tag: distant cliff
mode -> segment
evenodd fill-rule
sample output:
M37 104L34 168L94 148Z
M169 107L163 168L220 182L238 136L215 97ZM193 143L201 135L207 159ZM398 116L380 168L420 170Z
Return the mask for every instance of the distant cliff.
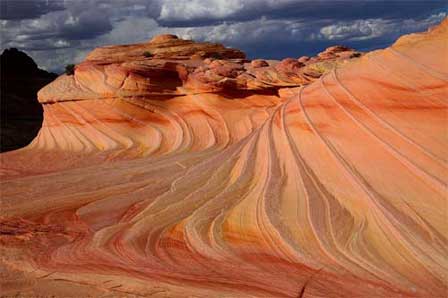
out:
M14 48L4 50L0 57L0 63L1 73L0 77L1 103L0 152L14 150L22 147L28 144L37 134L41 126L43 118L43 111L42 107L37 100L37 91L44 86L54 80L57 76L56 74L47 72L38 68L37 64L27 54Z

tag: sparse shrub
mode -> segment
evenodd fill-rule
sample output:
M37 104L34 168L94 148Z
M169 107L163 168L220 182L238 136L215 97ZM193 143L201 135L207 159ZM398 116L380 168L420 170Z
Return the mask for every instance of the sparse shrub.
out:
M357 58L361 56L361 53L357 52L356 52L352 54L351 54L350 58Z
M67 66L66 64L65 71L66 75L74 75L75 67L75 65L73 64L68 64Z
M208 57L212 59L219 60L223 58L221 54L219 53L211 53Z
M153 54L151 52L147 51L146 50L143 54L144 57L148 58L153 57Z

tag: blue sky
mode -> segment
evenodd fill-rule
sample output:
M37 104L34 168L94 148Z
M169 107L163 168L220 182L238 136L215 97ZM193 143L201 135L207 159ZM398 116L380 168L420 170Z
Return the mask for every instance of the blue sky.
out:
M143 42L160 33L172 33L184 38L222 43L226 45L239 48L246 52L250 58L280 58L314 54L331 45L342 44L354 47L360 50L369 50L388 46L400 35L411 32L422 31L438 23L448 14L448 1L442 0L289 0L72 0L0 0L0 13L1 48L17 47L29 53L41 67L54 71L61 71L66 64L80 62L90 50L101 45Z

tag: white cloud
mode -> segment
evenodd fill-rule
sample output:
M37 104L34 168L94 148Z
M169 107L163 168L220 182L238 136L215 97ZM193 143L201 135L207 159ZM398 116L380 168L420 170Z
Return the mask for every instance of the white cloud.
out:
M57 40L54 44L54 46L59 48L62 47L66 47L70 46L70 43L68 41L62 40Z
M127 17L122 20L114 24L114 28L109 32L97 38L94 42L96 44L114 44L133 43L142 42L151 39L152 36L161 33L162 30L154 19L146 18Z
M371 19L365 20L357 20L349 22L340 22L331 25L325 26L320 29L320 39L337 40L353 40L355 41L366 40L386 36L400 34L410 32L422 31L429 27L439 23L442 19L446 17L448 13L443 12L431 15L425 19L421 20L410 19L400 20Z
M352 22L348 23L346 22L333 25L326 26L320 29L321 38L326 39L332 40L351 39L357 39L362 38L364 39L376 37L381 35L382 28L384 27L383 20L379 19L380 20L359 20Z
M230 15L242 9L244 6L240 0L225 0L227 1L217 0L204 1L198 0L166 0L162 2L159 20L189 20L195 18L204 18L208 17L217 18L222 18Z
M270 9L277 8L290 4L304 2L300 0L160 0L161 11L158 19L166 21L182 21L196 19L222 19L243 12L250 12L251 10L263 8L267 11Z
M313 43L309 48L324 48L316 43L327 44L331 41L341 43L353 41L368 43L369 40L380 39L383 45L393 41L397 36L414 31L424 31L427 27L437 23L446 16L444 12L432 15L424 19L420 17L410 17L405 13L406 17L377 17L358 19L347 17L350 7L331 0L314 1L301 0L129 0L77 0L64 2L64 9L47 9L33 18L0 20L1 48L16 47L32 54L38 64L51 70L62 69L65 64L80 62L88 52L96 47L108 44L122 44L146 41L154 35L162 33L172 33L188 39L216 42L265 55L263 47L270 47L270 52L283 53L289 48L289 53ZM322 6L328 9L319 11ZM361 2L353 0L354 4Z
M218 42L234 46L239 45L259 43L261 41L270 41L272 42L290 40L294 40L298 41L307 39L310 32L315 22L304 23L291 20L271 20L264 17L256 20L244 22L226 22L216 25L210 26L196 27L178 28L174 31L182 37L188 39L209 41L214 42Z

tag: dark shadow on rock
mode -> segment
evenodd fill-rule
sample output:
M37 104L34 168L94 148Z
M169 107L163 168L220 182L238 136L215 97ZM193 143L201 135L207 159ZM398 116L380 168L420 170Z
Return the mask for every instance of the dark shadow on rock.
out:
M43 70L39 69L33 59L24 53L14 48L10 49L6 49L0 56L0 104L1 108L0 145L0 152L15 150L25 146L31 142L37 135L42 125L43 117L43 109L37 98L37 91L55 79L57 75L53 73L49 73Z

